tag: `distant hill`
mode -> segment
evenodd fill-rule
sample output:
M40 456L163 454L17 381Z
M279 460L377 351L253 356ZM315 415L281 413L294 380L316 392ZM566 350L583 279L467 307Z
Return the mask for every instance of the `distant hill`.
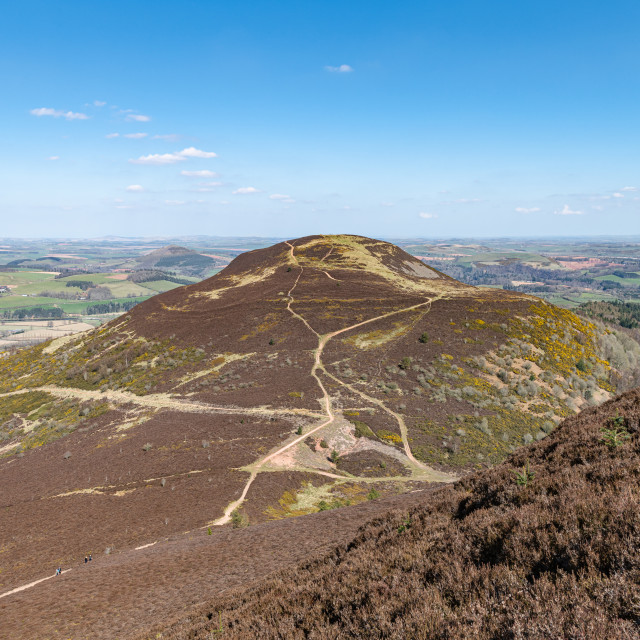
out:
M141 269L149 269L153 268L177 272L186 275L200 275L217 265L215 259L195 252L197 251L174 245L157 249L147 254L136 259Z

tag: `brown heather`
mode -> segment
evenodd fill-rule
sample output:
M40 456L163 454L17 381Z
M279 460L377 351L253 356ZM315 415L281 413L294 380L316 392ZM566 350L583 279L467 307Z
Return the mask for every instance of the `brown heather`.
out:
M230 592L167 628L157 628L143 637L167 640L200 640L206 638L300 638L319 639L358 638L473 639L640 638L640 512L638 507L640 467L640 390L636 390L566 420L549 438L520 450L500 465L428 494L422 506L380 517L363 526L351 542L297 568L286 570L252 588ZM602 428L612 428L617 415L632 437L616 448L604 442ZM525 486L517 485L515 473L528 463L534 478Z

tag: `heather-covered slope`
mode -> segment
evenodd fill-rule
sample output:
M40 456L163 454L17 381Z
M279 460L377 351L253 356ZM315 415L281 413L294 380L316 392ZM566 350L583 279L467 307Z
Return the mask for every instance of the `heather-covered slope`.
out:
M326 639L351 638L446 639L637 638L640 633L640 517L638 483L640 479L640 390L636 390L567 420L548 439L521 450L499 466L437 490L421 506L372 521L350 542L324 557L283 573L253 588L228 594L167 629L161 625L143 637L167 640L201 640L213 632L224 638L293 638Z
M70 563L90 550L121 552L188 530L226 525L233 517L252 524L366 502L370 498L412 491L435 481L452 481L473 470L498 463L520 446L546 437L563 417L607 398L613 390L610 366L601 356L594 326L533 297L459 284L391 244L357 236L311 236L243 254L215 277L156 296L96 331L47 343L0 359L0 545L0 594L42 576L44 567Z

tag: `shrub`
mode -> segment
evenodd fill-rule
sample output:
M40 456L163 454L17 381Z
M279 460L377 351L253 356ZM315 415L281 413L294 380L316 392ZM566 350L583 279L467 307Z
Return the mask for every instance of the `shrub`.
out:
M589 369L588 365L584 358L581 358L576 364L576 369L582 372L587 372Z
M232 525L234 529L243 528L249 526L249 522L248 517L237 509L231 512L231 519Z
M332 462L336 464L339 458L340 457L338 452L334 449L335 450L332 450L330 457Z
M379 492L374 488L372 488L367 495L367 499L369 500L373 500L379 498L380 496Z
M427 343L429 339L429 337L427 333L425 332L423 332L419 338L419 342L422 343Z
M516 480L517 485L526 487L530 481L534 479L535 473L530 471L528 459L519 472L515 470L512 472L515 474Z
M410 368L412 363L412 358L410 357L403 357L398 366L401 370L406 370Z
M320 446L323 448L328 448L328 444L325 439L322 439L320 442Z
M145 443L142 448L145 452L151 450L153 445L150 443Z
M602 436L601 440L605 442L610 448L616 448L624 444L624 442L631 438L631 435L625 427L625 421L623 416L621 416L617 413L615 417L610 417L608 421L611 425L611 428L603 427L601 429Z

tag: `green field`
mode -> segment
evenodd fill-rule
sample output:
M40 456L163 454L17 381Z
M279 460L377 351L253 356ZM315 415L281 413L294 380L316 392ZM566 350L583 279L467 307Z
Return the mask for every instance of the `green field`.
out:
M624 286L629 286L636 287L640 286L640 276L637 278L621 278L618 276L612 274L603 276L595 277L594 280L603 281L609 281L616 282Z

